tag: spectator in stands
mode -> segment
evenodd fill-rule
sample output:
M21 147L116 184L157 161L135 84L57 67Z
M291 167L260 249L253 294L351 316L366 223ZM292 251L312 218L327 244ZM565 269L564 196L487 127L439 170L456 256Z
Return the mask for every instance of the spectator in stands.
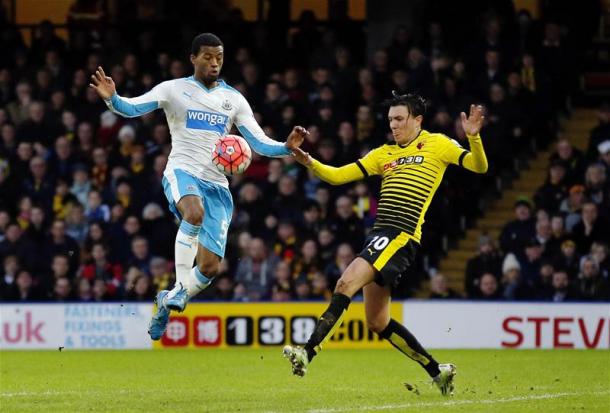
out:
M54 214L56 218L65 220L72 206L76 204L80 204L76 197L70 192L70 188L67 181L60 179L59 178L56 182L54 195L52 199L52 209Z
M87 236L89 228L87 222L83 205L77 202L71 205L65 221L66 225L66 234L72 238L81 246L82 246Z
M606 243L610 242L610 227L607 223L598 213L598 208L596 204L592 202L587 202L583 205L582 212L582 220L574 226L572 232L580 253L585 253L589 251L591 246L594 241L598 241Z
M502 296L508 300L520 300L528 298L532 290L532 286L527 284L527 280L522 275L521 265L514 254L510 253L505 256L502 266L502 276L501 280L502 290Z
M141 232L149 242L150 251L153 255L168 258L173 257L172 252L172 240L175 239L176 227L171 219L166 215L161 207L155 203L150 203L144 207L142 214L142 228Z
M69 257L71 271L76 271L79 265L79 259L80 249L75 240L66 234L66 223L61 220L55 220L52 224L50 230L50 236L47 241L43 252L47 266L50 265L53 256L60 254Z
M137 277L134 282L132 288L127 291L126 298L131 301L150 302L154 296L154 291L151 282L150 278L146 275L141 274Z
M237 201L239 213L235 219L235 226L243 227L253 234L262 234L264 224L263 219L268 206L266 206L263 200L263 196L260 188L253 183L245 183L241 188L239 192L239 198Z
M606 208L610 207L610 185L608 185L606 170L602 164L592 164L586 169L585 178L585 191L587 199L596 204L601 208Z
M561 243L566 240L568 236L565 230L564 221L564 216L560 214L556 214L551 217L550 223L551 229L551 234L550 238L545 244L544 256L552 259L560 253L561 249Z
M323 224L323 221L321 217L321 209L317 201L313 200L309 200L304 203L303 218L303 230L307 235L309 237L316 237L322 228Z
M76 284L77 288L77 300L81 302L89 302L93 301L93 296L92 289L90 281L84 278L78 279Z
M278 223L276 237L274 244L274 255L283 260L292 261L296 254L296 246L297 236L294 224L290 221L284 220Z
M92 288L93 298L93 302L102 302L111 300L113 298L112 294L109 294L109 284L101 279L94 279Z
M608 246L609 245L597 242L594 242L591 247L590 256L595 262L599 268L600 276L606 280L610 280L610 257L608 253Z
M34 206L30 208L29 219L29 224L26 229L23 236L27 238L35 249L37 255L42 253L46 240L48 227L47 229L46 215L44 210L38 206Z
M566 170L564 164L560 161L556 161L551 164L546 183L538 189L534 197L535 203L537 208L546 210L551 213L558 211L561 201L565 198L567 191L564 181Z
M560 211L566 215L565 222L565 227L568 232L572 232L573 227L581 220L581 213L582 207L586 200L584 186L580 185L573 185L570 189L568 198L563 200L560 206Z
M495 247L492 239L487 235L481 235L479 238L479 251L476 257L471 258L467 263L465 277L465 289L468 297L474 297L478 294L479 290L480 277L485 273L489 272L497 276L499 276L501 272L501 265L502 263L500 254Z
M277 255L269 254L263 240L259 238L253 238L248 248L248 256L244 258L239 262L235 275L235 281L245 287L248 298L255 301L264 298L268 293L270 286L273 281L273 276L274 270L279 261Z
M581 263L581 271L578 277L578 292L581 299L589 301L600 301L609 299L608 292L608 280L601 277L598 264L593 258L588 257L584 257Z
M550 160L552 163L559 162L563 164L566 170L565 180L568 185L572 185L580 182L583 170L583 155L581 151L573 147L569 140L565 137L560 137L556 145L556 151L551 156Z
M479 293L476 298L480 300L496 300L501 299L502 295L501 294L496 276L490 273L486 273L481 276L479 287Z
M570 285L570 281L567 273L563 270L557 270L553 273L552 284L553 290L551 294L548 298L550 301L557 302L574 301L579 298L577 294Z
M504 226L500 235L500 247L504 253L512 252L518 255L522 254L523 249L528 241L534 236L535 230L535 222L531 215L532 209L530 202L524 199L520 199L514 204L515 219Z
M151 256L150 254L148 240L141 236L135 236L131 242L131 257L126 264L126 267L134 267L146 274L150 274L150 262Z
M5 299L8 301L40 301L45 298L42 292L38 287L34 285L34 280L30 272L24 269L17 271L16 279L13 287L9 290Z
M65 277L62 277L55 280L53 291L52 299L55 301L64 302L68 302L73 300L72 287L69 279Z
M58 254L53 257L51 265L51 276L47 277L41 281L41 285L47 293L51 291L57 279L62 278L68 278L71 282L74 278L74 273L70 271L69 258L64 255Z
M7 255L3 261L2 275L0 279L0 300L8 300L8 296L11 294L14 287L17 274L19 270L19 263L17 257L13 255Z
M537 278L537 283L535 289L535 291L531 291L532 298L540 299L545 300L553 294L553 274L555 270L551 261L547 260L543 260L541 263L539 276Z
M7 110L10 116L10 119L18 125L23 123L27 119L30 105L33 101L32 94L32 89L30 83L24 79L18 82L15 88L16 101L15 99L7 105Z
M303 278L309 281L314 277L312 276L320 270L320 266L318 258L318 249L317 241L313 239L306 239L301 246L299 253L293 261L293 265L292 274L295 279Z
M96 298L104 297L108 293L109 296L118 297L121 291L123 275L122 267L118 264L110 262L107 257L107 249L102 243L94 243L92 249L91 254L92 260L87 264L83 265L79 271L80 277L85 278L94 283L94 294ZM101 281L104 285L99 287L96 282Z
M86 206L88 203L88 197L92 187L91 183L89 179L89 175L87 167L83 164L77 164L73 166L72 181L72 185L70 191L77 199L81 205Z
M461 298L455 291L448 287L447 280L445 276L439 273L437 273L430 278L430 287L431 293L429 298L434 299L452 299Z
M542 253L546 256L550 256L546 254L547 243L551 240L552 236L551 223L549 218L545 213L545 216L537 219L535 230L535 235L534 237L538 242L542 248Z
M293 295L294 291L294 280L291 271L290 264L285 261L281 261L277 263L273 272L273 280L270 289L271 296L278 295L280 292L288 294L289 296Z
M158 292L167 289L174 284L175 276L169 269L169 265L166 259L161 257L153 257L150 262L150 272L154 289Z
M357 216L354 211L354 205L352 199L347 196L341 196L336 201L335 217L328 223L338 243L349 243L355 250L361 248L364 241L363 234L363 225L361 220Z
M355 253L353 247L348 243L342 243L337 248L333 262L329 263L325 269L324 273L333 291L336 283L350 263L355 257Z
M308 301L312 299L312 287L310 282L304 278L300 278L295 281L294 294L294 298L298 301ZM289 298L290 300L290 295L286 294Z
M580 257L576 249L576 245L574 241L570 239L566 239L561 245L561 251L559 255L554 259L553 266L557 269L561 269L568 274L570 279L573 280L579 272L579 261Z
M318 300L327 301L331 298L332 294L331 285L330 287L329 281L325 274L320 272L316 272L312 277L311 286L312 287L311 294L311 299Z
M54 192L54 180L48 175L46 161L40 156L34 156L30 161L30 177L23 182L23 193L30 197L32 201L42 206L46 211L51 212L52 208L52 200Z
M108 222L110 219L110 209L107 205L103 203L101 194L98 190L93 190L88 193L86 210L85 213L89 222L97 221L104 222Z

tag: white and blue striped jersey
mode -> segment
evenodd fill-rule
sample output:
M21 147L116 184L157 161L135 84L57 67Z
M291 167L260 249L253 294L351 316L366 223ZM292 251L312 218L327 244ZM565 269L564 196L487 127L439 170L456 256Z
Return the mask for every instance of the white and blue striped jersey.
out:
M124 117L136 117L160 108L164 110L171 134L172 146L166 170L181 169L200 179L228 187L227 178L212 164L212 153L215 142L221 136L228 134L234 123L253 150L262 155L272 157L286 156L291 153L284 144L267 137L255 119L251 107L243 95L220 79L216 87L208 89L192 76L163 82L139 97L129 98L120 97L116 94L106 101L108 108L115 113Z

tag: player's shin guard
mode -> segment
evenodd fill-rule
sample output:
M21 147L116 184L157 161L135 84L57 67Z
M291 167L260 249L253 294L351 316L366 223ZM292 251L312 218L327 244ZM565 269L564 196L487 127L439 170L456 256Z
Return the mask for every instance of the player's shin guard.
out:
M392 319L388 325L379 335L390 342L394 347L407 356L420 364L428 373L432 377L436 377L440 372L438 364L430 354L428 354L421 344L417 340L403 325Z
M193 297L206 288L211 284L213 278L209 278L202 273L197 266L192 268L189 274L189 278L186 284L189 299Z
M176 292L180 290L181 286L187 286L189 281L189 277L198 248L198 236L201 229L201 226L191 224L184 220L183 220L180 225L175 242L175 255L176 283L174 289L170 292L170 296L173 296Z
M341 323L344 315L351 301L351 300L348 296L338 293L334 293L329 306L319 319L316 325L315 329L306 345L304 347L307 352L309 362L322 349L322 345L327 342Z

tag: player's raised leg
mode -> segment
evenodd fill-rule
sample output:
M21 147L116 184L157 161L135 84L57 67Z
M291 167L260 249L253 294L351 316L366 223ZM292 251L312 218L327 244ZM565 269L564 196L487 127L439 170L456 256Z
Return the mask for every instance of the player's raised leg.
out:
M160 291L156 298L157 309L149 325L149 334L153 340L159 340L165 331L169 318L170 308L167 304L169 300L175 301L177 297L186 296L187 292L186 286L197 253L199 236L204 214L202 199L197 178L196 178L180 169L166 171L163 181L164 190L170 209L181 222L175 240L175 256L176 282L174 288L170 291Z
M289 359L292 364L294 374L301 376L305 374L309 363L321 350L324 344L328 341L340 324L354 294L364 286L372 282L375 276L375 271L369 263L358 256L347 268L337 283L336 287L328 307L319 319L312 334L304 348L292 346L286 346L284 349L284 356Z
M204 215L201 229L198 236L197 263L194 267L190 268L185 279L180 280L180 284L171 291L166 300L167 307L174 310L183 311L188 301L200 292L209 286L219 270L220 263L225 251L227 233L233 210L233 202L230 192L227 188L214 183L198 180L197 185L202 196L201 200L203 204Z
M423 347L409 330L399 322L391 318L390 311L391 293L389 288L371 282L363 288L364 296L365 310L368 328L390 342L396 349L421 365L427 372L444 395L451 394L453 390L453 378L455 374L455 366L451 364L439 364Z

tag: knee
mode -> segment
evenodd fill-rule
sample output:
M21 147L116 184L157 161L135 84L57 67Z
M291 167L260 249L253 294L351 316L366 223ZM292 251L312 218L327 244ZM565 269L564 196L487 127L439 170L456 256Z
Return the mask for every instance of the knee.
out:
M373 332L378 334L382 332L387 327L388 323L388 321L384 318L378 317L375 317L371 318L367 318L367 326L369 330Z
M346 295L350 297L352 296L354 292L352 291L353 287L353 283L347 280L343 277L341 277L337 282L334 292Z
M203 220L204 212L202 207L198 205L191 205L185 212L183 217L189 224L194 225L200 226Z
M219 272L220 263L216 261L205 261L200 264L198 264L198 267L201 273L205 275L206 277L211 278L215 277Z

